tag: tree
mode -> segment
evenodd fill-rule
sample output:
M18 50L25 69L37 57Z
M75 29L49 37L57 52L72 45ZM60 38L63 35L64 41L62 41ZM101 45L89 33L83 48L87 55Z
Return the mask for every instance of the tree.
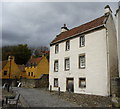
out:
M2 56L3 60L6 60L7 59L9 55L11 55L15 56L15 62L18 64L26 64L27 62L30 58L32 51L31 53L31 49L28 49L30 48L26 45L28 44L19 44L21 45L13 46L6 46L2 48L3 52L2 51Z

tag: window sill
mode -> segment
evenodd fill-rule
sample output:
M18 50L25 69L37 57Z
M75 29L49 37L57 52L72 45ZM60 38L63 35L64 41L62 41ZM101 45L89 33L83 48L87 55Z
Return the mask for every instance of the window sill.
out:
M78 69L85 69L87 67L81 67Z
M70 69L67 70L66 68L64 71L69 71Z

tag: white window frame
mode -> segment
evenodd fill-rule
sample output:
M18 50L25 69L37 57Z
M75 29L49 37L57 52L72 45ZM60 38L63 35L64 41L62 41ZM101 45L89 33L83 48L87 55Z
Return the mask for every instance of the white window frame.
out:
M68 40L66 41L66 45L65 48L66 46L65 50L68 51L70 50L70 40Z
M85 36L83 35L84 36L80 36L80 47L84 47L85 45Z
M58 78L54 78L54 87L58 87Z
M70 70L70 58L65 58L65 71Z
M56 55L59 51L59 44L56 44L55 47L55 53Z
M86 58L85 54L81 54L80 56L79 54L79 67L80 69L84 69L86 66L86 59L84 58Z
M80 78L79 79L79 88L86 88L86 78L84 77Z
M54 72L58 72L58 69L59 65L57 64L59 64L57 59L56 61L55 59L54 64Z

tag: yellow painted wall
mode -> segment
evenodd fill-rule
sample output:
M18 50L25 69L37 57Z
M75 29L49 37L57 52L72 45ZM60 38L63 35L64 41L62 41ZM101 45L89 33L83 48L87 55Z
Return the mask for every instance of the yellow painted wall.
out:
M40 78L42 74L48 74L49 72L49 64L47 58L44 56L40 62L36 67L27 67L25 68L26 72L26 78L31 79L36 79ZM29 71L30 73L33 72L33 76L28 76Z
M10 61L7 62L7 63L2 70L2 79L9 79L9 71L10 73L10 79L12 79L19 78L20 72L21 72L17 65L14 61L13 59L11 62L11 73L10 70ZM7 71L7 75L4 75L4 71ZM16 76L16 77L15 78L15 76Z

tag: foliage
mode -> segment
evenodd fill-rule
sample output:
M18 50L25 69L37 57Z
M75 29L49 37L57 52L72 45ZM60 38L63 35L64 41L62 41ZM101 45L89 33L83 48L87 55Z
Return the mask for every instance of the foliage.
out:
M9 55L11 55L15 56L15 62L18 64L26 64L30 57L32 53L31 50L27 45L28 44L19 44L21 45L10 46L6 46L2 47L2 60L7 60Z

